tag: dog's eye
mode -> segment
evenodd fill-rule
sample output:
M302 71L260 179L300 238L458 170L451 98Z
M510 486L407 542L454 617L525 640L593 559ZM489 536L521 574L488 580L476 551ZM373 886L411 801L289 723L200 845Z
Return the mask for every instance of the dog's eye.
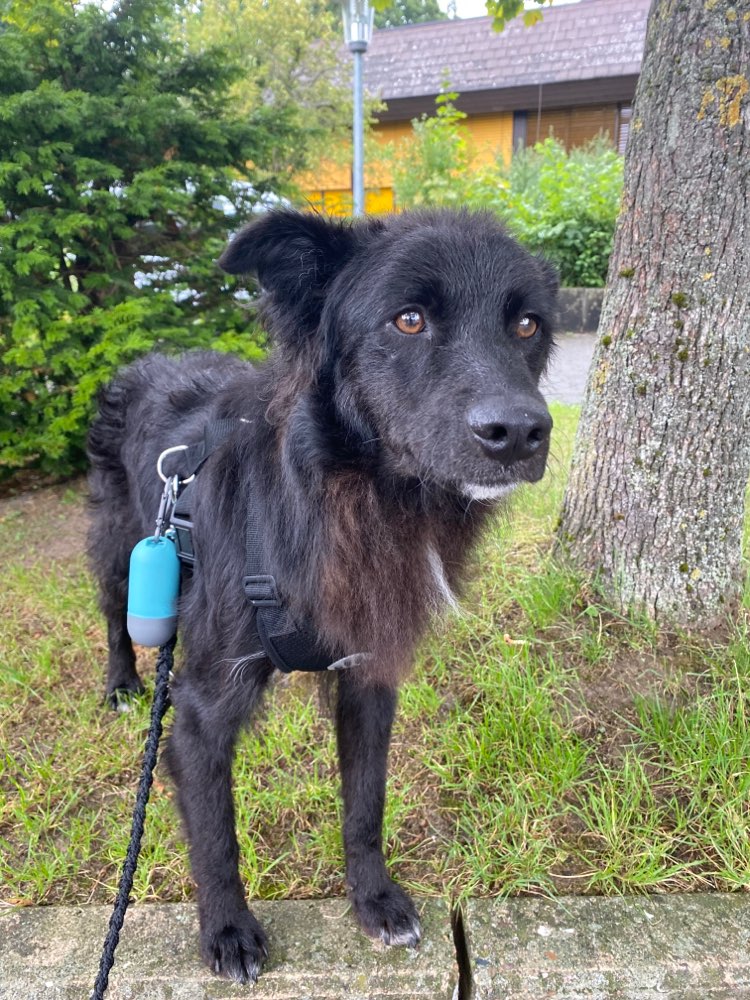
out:
M539 327L538 321L533 317L529 315L524 315L518 323L515 328L516 335L525 339L532 337L537 331Z
M408 309L396 316L393 322L399 331L405 334L419 334L424 330L426 323L424 315L420 310L414 309Z

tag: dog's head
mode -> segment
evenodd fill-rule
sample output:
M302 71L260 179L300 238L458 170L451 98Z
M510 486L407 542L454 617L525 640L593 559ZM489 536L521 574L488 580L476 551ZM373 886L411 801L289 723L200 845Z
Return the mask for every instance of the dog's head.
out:
M287 349L316 358L314 380L317 402L309 412L311 422L329 419L338 429L334 437L343 452L380 462L393 474L419 479L476 499L496 499L520 481L537 481L544 473L552 421L537 385L550 355L557 288L555 269L519 246L491 214L444 211L407 214L346 224L306 213L273 212L238 233L218 262L228 273L256 273L265 294L264 314L271 333Z

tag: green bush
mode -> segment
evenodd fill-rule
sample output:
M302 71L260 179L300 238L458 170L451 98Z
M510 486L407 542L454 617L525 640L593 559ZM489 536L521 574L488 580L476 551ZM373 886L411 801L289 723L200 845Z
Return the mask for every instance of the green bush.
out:
M436 98L436 115L429 117L425 115L412 121L412 135L391 152L395 201L399 209L444 206L459 206L464 203L470 179L470 154L466 130L459 125L467 115L455 107L454 102L458 95L454 93L444 93Z
M412 134L391 152L395 199L398 209L450 205L489 209L499 214L513 234L531 251L541 253L558 267L563 285L597 287L605 284L622 187L623 159L603 137L569 152L552 137L532 148L516 151L509 166L499 163L472 169L469 136L462 121L466 116L455 108L456 93L438 96L436 114L412 121Z
M508 167L480 174L468 196L470 204L491 208L500 214L512 232L532 251L542 253L558 267L563 285L597 287L605 284L622 188L623 160L606 139L601 138L567 152L560 142L549 138L531 148L517 151Z

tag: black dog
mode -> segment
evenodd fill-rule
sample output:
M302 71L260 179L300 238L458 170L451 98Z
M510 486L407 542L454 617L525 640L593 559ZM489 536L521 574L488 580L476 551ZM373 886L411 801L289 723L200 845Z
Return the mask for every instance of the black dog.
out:
M432 613L453 598L470 548L492 507L518 483L539 481L544 471L552 421L537 386L550 352L557 283L552 267L519 247L490 215L438 212L341 223L281 210L255 221L233 240L219 262L228 273L257 275L263 290L262 315L277 348L260 369L224 355L149 356L124 371L105 392L90 437L91 491L95 512L90 549L109 629L108 697L142 690L125 624L128 557L137 540L152 532L161 489L154 467L164 448L198 441L208 421L228 420L231 431L209 456L191 489L195 569L183 583L179 616L185 659L171 693L176 713L165 759L177 787L198 893L203 954L214 971L242 982L256 978L267 953L264 931L248 909L239 875L230 774L235 739L273 673L273 663L263 654L256 625L257 610L243 591L249 491L262 526L260 558L295 620L309 623L320 646L351 665L337 672L336 726L343 790L347 882L352 905L365 932L389 944L416 945L421 937L415 905L387 874L381 843L388 746L399 684Z

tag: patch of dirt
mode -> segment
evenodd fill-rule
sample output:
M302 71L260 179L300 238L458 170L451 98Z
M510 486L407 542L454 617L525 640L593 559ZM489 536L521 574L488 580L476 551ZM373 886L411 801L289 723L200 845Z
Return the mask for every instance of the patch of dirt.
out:
M578 671L579 687L571 696L574 717L573 726L578 735L596 744L599 756L613 766L619 765L626 749L633 746L635 735L631 726L638 724L638 700L656 699L677 705L682 704L694 696L698 678L688 670L679 656L668 656L663 649L636 649L618 648L610 660L593 664L583 663Z
M7 478L0 479L0 500L21 495L33 491L59 484L65 481L58 475L45 474L35 469L25 469L17 472Z
M42 561L65 562L81 556L85 551L88 517L85 478L80 478L0 499L0 536L2 540L2 562L17 560L25 553L28 565Z
M607 765L618 769L628 748L638 749L638 734L633 729L639 725L639 702L655 701L674 709L691 702L706 687L707 653L716 637L712 635L692 638L662 629L650 642L648 635L639 633L625 618L601 609L592 617L588 610L597 607L582 596L565 621L537 631L541 654L546 646L554 648L556 658L573 668L574 682L564 693L567 711L574 733L595 746L598 757Z

